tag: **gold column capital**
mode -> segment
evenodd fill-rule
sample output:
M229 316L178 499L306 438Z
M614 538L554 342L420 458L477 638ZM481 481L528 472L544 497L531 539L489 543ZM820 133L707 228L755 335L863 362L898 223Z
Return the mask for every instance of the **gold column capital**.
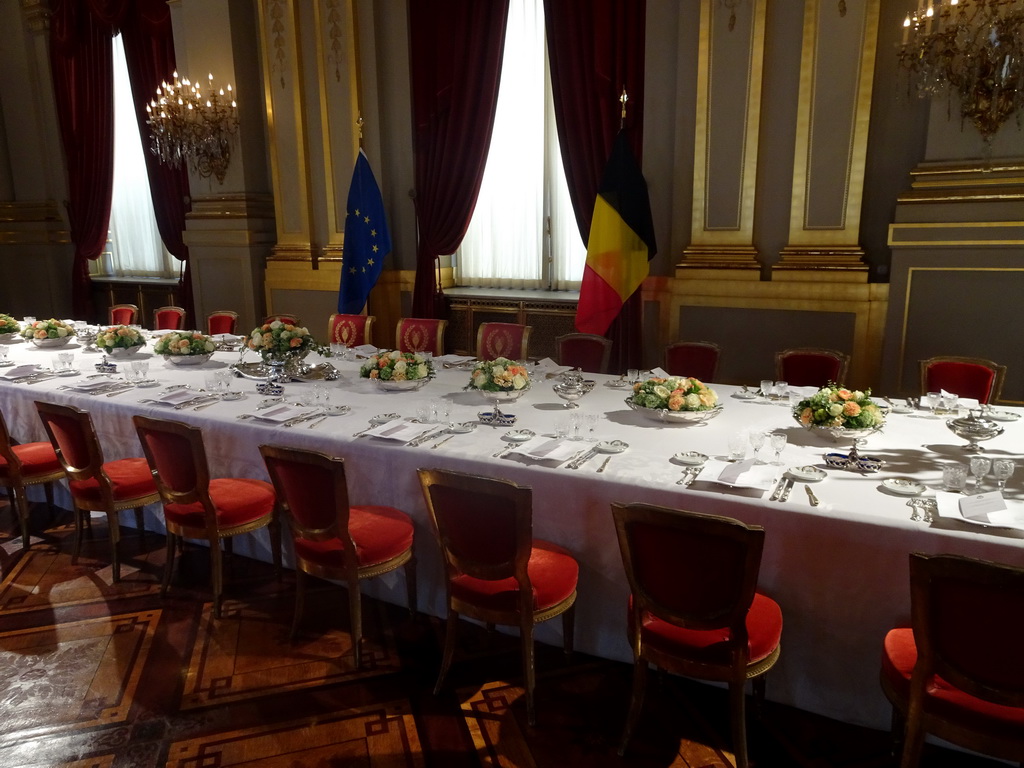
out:
M41 33L48 32L50 25L50 20L52 13L49 0L22 0L22 11L25 21L27 29L34 33Z

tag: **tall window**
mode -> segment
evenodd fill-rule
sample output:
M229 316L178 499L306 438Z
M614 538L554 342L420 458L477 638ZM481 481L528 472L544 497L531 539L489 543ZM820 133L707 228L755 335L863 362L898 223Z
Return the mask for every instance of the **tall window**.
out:
M493 133L479 197L467 234L455 256L456 282L466 286L571 290L580 288L587 249L580 237L567 186L558 143L545 42L543 0L511 0Z
M112 38L114 86L114 176L109 234L109 250L94 263L94 275L121 276L176 277L179 264L164 246L157 226L146 169L143 146L134 110L126 60L121 35Z

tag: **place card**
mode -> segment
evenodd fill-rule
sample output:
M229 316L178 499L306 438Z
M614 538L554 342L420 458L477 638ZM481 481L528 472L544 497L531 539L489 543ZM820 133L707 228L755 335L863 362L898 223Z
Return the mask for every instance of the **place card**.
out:
M367 436L375 437L407 443L424 434L437 428L437 424L430 424L406 421L399 422L389 421L363 433Z
M742 461L728 462L717 459L709 459L705 464L705 469L700 478L737 488L750 488L760 490L768 490L776 480L780 468L770 464L756 464L755 459L751 458Z
M996 491L968 496L964 496L959 502L961 516L969 520L977 520L983 522L990 522L990 515L1007 509L1005 502L1000 491Z
M316 409L298 407L286 404L282 404L275 407L269 408L254 414L254 418L273 422L277 423L281 423L310 414Z
M961 494L943 491L936 491L935 496L939 518L959 520L980 527L1009 528L1024 531L1024 505L1017 503L1007 506L999 491L985 494L977 494L967 497ZM979 513L977 507L972 510L971 500L977 501L979 496L997 496L997 501L1003 508ZM961 503L966 501L968 502L966 512Z
M512 452L526 456L537 460L563 462L580 452L584 445L567 441L542 437L538 437L516 447Z

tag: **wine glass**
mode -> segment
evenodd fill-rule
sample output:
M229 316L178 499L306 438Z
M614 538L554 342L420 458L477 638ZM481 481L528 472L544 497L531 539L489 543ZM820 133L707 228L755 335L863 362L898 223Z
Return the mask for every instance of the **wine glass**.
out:
M781 453L787 444L788 442L788 434L776 432L770 435L770 444L772 449L775 453L773 464L777 466L782 464L781 459Z
M970 463L971 473L975 478L974 492L980 492L982 479L989 471L991 466L991 460L986 457L976 456L971 458Z
M771 393L774 383L772 379L760 380L760 393L763 398L767 400L771 400Z
M1000 459L993 462L992 470L997 482L997 487L999 491L1003 491L1007 481L1014 473L1015 465L1013 461L1008 459Z
M754 451L755 464L757 462L760 451L764 445L767 437L766 433L762 431L754 431L749 434L749 441Z

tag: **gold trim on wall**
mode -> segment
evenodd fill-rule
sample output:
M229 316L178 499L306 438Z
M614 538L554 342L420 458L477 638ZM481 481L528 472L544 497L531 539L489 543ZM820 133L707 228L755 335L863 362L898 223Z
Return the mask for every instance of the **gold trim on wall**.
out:
M894 223L889 225L888 245L904 247L913 246L937 247L1024 245L1024 220L1018 221L950 222L914 222ZM913 232L922 232L935 231L937 239L902 239L898 236L905 232L908 238L913 237ZM941 233L961 229L974 235L957 238ZM987 229L994 235L1016 234L1016 237L980 237L986 233Z

